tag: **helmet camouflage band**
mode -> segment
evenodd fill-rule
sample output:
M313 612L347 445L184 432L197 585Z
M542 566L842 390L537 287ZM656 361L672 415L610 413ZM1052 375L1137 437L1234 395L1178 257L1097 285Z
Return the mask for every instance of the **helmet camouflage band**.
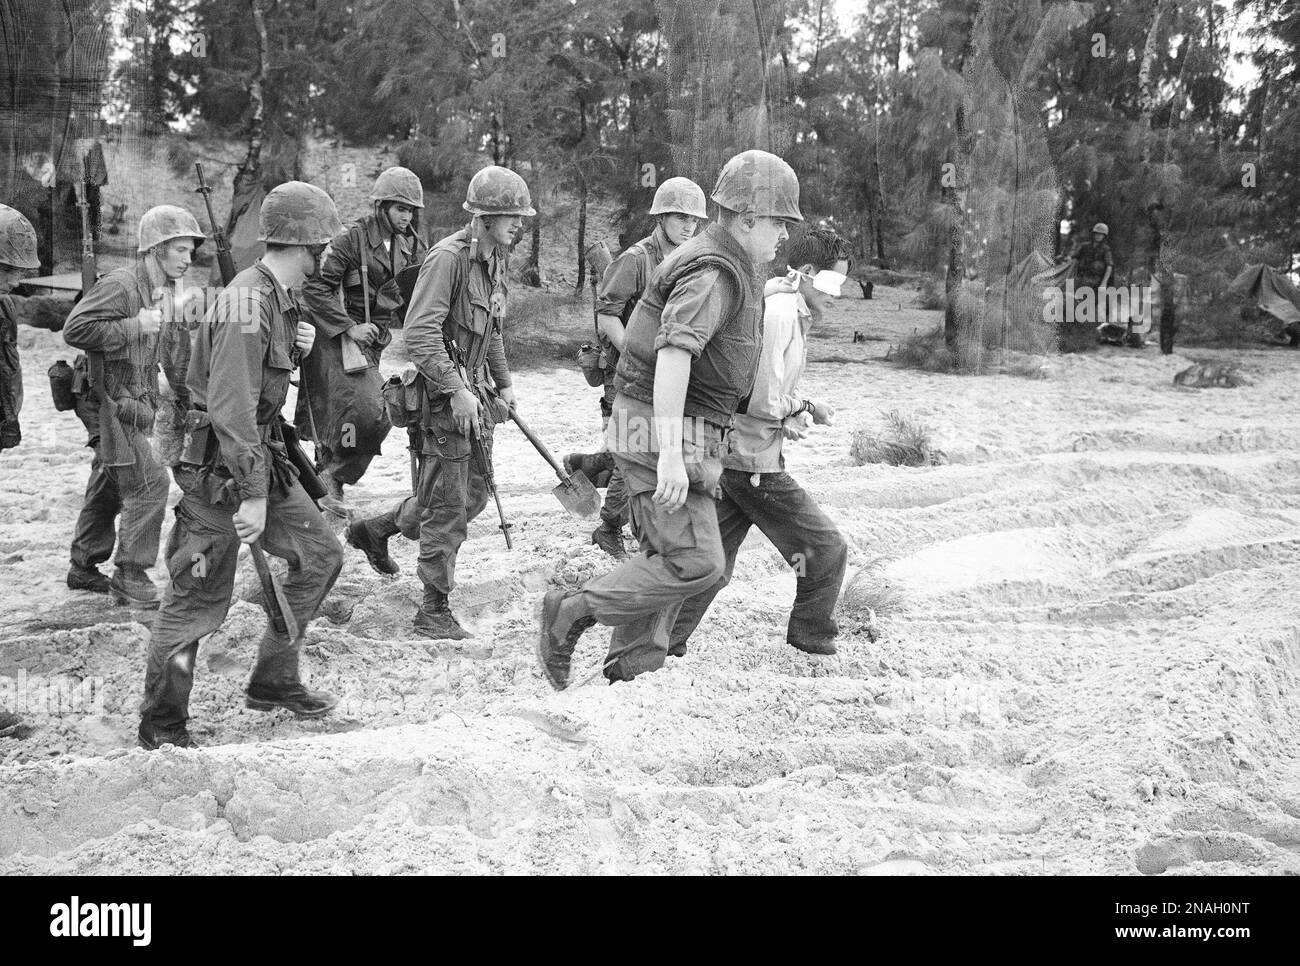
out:
M288 245L325 245L344 230L333 200L319 187L300 181L290 181L278 186L268 193L262 204L259 216L259 241Z
M690 179L683 177L674 177L666 180L659 186L655 194L649 214L654 215L677 213L703 219L707 218L706 200L702 188Z
M473 215L507 215L534 216L536 212L532 205L528 187L522 177L515 172L499 166L492 165L479 170L470 181L463 207Z
M6 205L0 204L0 264L8 265L16 268L27 269L38 268L40 264L37 252L37 238L35 230L27 218L18 211Z
M139 223L137 253L144 253L167 241L179 238L193 238L196 250L205 238L194 216L184 208L172 205L161 205L152 208L145 212Z
M1109 235L1109 229L1107 225L1100 222L1094 225L1093 230L1094 233L1100 233L1104 235Z
M415 208L424 208L422 185L417 175L409 169L401 166L393 166L383 171L375 181L370 197L371 202L393 201Z
M783 159L762 150L748 150L731 158L723 167L712 195L711 199L721 207L737 213L773 217L797 221L804 221L799 206L799 183L793 170Z

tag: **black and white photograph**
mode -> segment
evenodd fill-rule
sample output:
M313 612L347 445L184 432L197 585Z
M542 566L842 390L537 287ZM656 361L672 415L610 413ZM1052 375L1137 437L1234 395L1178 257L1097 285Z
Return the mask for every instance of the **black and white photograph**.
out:
M81 0L0 0L0 873L53 884L30 928L41 935L150 945L149 905L115 908L111 884L149 876L725 876L1090 878L1098 902L1059 913L1137 950L1171 939L1245 951L1254 905L1231 881L1300 875L1300 3L1295 0Z

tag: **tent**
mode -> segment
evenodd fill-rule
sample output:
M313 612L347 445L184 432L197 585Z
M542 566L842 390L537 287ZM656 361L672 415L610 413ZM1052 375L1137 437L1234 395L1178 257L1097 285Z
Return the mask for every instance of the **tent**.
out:
M1261 311L1281 322L1293 346L1300 345L1300 290L1286 275L1266 265L1255 265L1245 269L1228 285L1227 294L1252 301Z

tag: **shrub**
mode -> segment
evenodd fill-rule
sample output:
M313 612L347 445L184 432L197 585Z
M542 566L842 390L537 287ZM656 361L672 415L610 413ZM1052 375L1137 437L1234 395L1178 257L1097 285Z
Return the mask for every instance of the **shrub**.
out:
M927 466L940 465L946 462L944 454L933 446L929 427L895 410L884 414L885 428L879 433L863 428L856 430L852 438L850 456L856 466L871 463L884 463L897 466Z

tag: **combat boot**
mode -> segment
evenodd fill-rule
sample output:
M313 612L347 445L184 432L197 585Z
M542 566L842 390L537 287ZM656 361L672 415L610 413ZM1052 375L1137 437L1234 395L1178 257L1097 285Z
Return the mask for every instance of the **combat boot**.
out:
M803 640L788 639L787 643L799 650L812 655L833 655L837 653L837 648L833 637L820 637Z
M625 545L621 526L611 526L603 520L601 525L592 531L591 542L608 554L618 560L624 560L629 556Z
M198 747L184 726L170 727L155 726L147 720L142 720L138 730L138 739L140 746L148 750L157 750L165 744L170 744L179 748L191 748Z
M66 580L68 588L76 590L84 590L96 593L109 593L110 587L110 581L95 567L81 567L75 564L70 567Z
M381 575L396 575L401 569L388 553L388 539L400 532L395 513L391 512L369 519L357 520L349 524L346 530L346 539L348 544L364 553L370 566Z
M310 690L300 683L284 685L263 685L250 683L246 689L246 707L254 710L267 711L283 708L302 718L314 718L326 714L338 704L338 697L329 692Z
M414 620L414 629L422 635L431 639L463 640L475 636L460 625L450 609L447 596L434 588L427 588L423 604L418 608Z
M118 567L109 583L110 591L118 604L132 606L145 609L156 609L159 605L159 595L157 587L144 571L137 568Z
M554 690L563 690L568 686L573 652L582 633L597 623L593 616L582 616L573 621L561 639L558 633L559 611L561 605L568 595L563 590L552 590L545 594L542 605L537 653L544 676Z

